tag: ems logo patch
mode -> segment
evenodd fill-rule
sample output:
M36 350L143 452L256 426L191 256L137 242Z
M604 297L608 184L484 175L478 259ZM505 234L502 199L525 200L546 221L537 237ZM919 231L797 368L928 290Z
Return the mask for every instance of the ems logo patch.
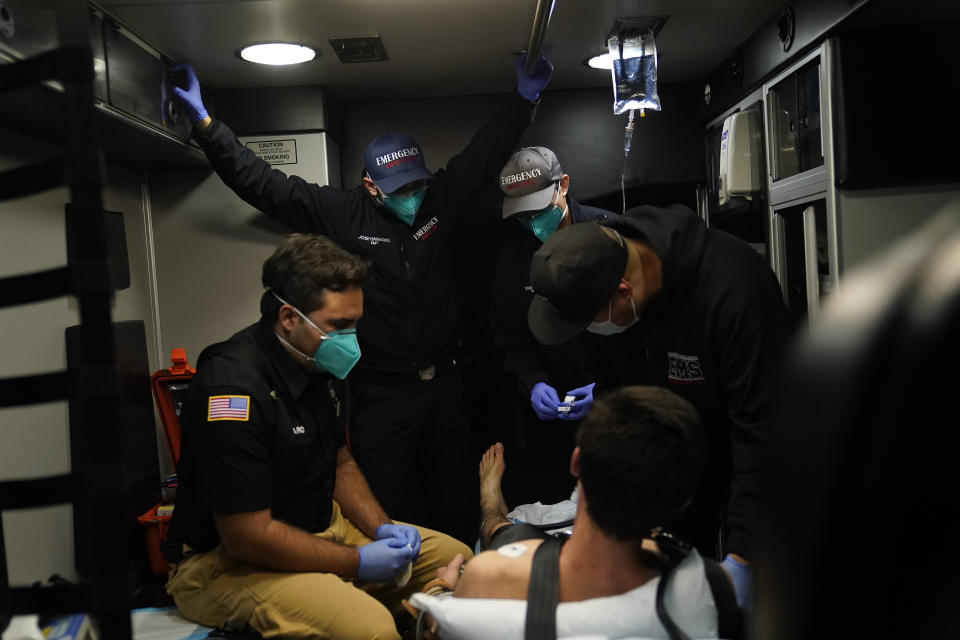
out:
M240 421L249 421L249 406L250 396L243 396L225 395L223 396L211 396L208 400L208 408L207 421L219 421L223 420Z
M698 356L684 355L672 352L668 352L668 373L667 377L668 381L679 384L695 384L705 382L705 378L703 372Z

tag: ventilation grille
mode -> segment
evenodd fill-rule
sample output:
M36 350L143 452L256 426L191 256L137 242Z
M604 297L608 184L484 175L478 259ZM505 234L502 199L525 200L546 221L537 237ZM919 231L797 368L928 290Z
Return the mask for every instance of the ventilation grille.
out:
M331 38L329 41L334 51L342 63L363 63L383 61L389 60L379 35L366 36L343 38Z

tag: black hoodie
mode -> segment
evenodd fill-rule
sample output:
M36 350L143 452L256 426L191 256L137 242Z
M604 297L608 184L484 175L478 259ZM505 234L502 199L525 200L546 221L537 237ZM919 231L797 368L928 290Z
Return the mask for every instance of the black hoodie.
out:
M623 364L621 382L664 386L690 401L700 412L708 445L707 474L682 527L702 551L712 552L720 512L726 500L725 551L750 556L759 487L759 467L772 427L776 387L779 382L792 324L777 279L766 261L750 245L726 233L707 228L691 210L678 204L667 208L639 207L604 223L626 236L647 243L658 255L662 264L662 288L656 299L640 312L640 320L622 336L628 361Z

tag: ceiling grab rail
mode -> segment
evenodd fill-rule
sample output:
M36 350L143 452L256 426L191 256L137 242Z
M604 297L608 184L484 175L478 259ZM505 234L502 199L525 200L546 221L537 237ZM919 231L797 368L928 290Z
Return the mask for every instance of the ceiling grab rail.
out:
M556 0L538 0L532 29L529 44L527 48L527 57L525 63L525 70L528 75L532 73L539 59L543 42L545 38Z

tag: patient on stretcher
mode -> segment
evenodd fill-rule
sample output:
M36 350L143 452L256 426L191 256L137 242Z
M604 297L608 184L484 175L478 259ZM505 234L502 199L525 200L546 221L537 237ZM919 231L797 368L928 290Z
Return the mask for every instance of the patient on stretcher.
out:
M481 540L486 551L466 563L459 556L438 573L440 581L411 598L411 605L432 615L442 638L523 638L525 626L534 623L526 603L547 593L555 612L556 637L578 636L669 638L674 625L693 638L720 637L719 603L736 611L732 588L719 566L660 529L685 505L701 477L705 455L696 412L690 404L666 389L638 386L617 390L599 400L580 428L569 469L577 479L578 498L572 536L557 538L529 525L511 523L499 484L506 468L503 444L492 445L480 460L481 502ZM668 620L656 614L659 583L665 582L661 596ZM453 597L444 597L437 585L449 587ZM708 563L716 578L712 581L706 577ZM736 635L727 627L725 637Z

